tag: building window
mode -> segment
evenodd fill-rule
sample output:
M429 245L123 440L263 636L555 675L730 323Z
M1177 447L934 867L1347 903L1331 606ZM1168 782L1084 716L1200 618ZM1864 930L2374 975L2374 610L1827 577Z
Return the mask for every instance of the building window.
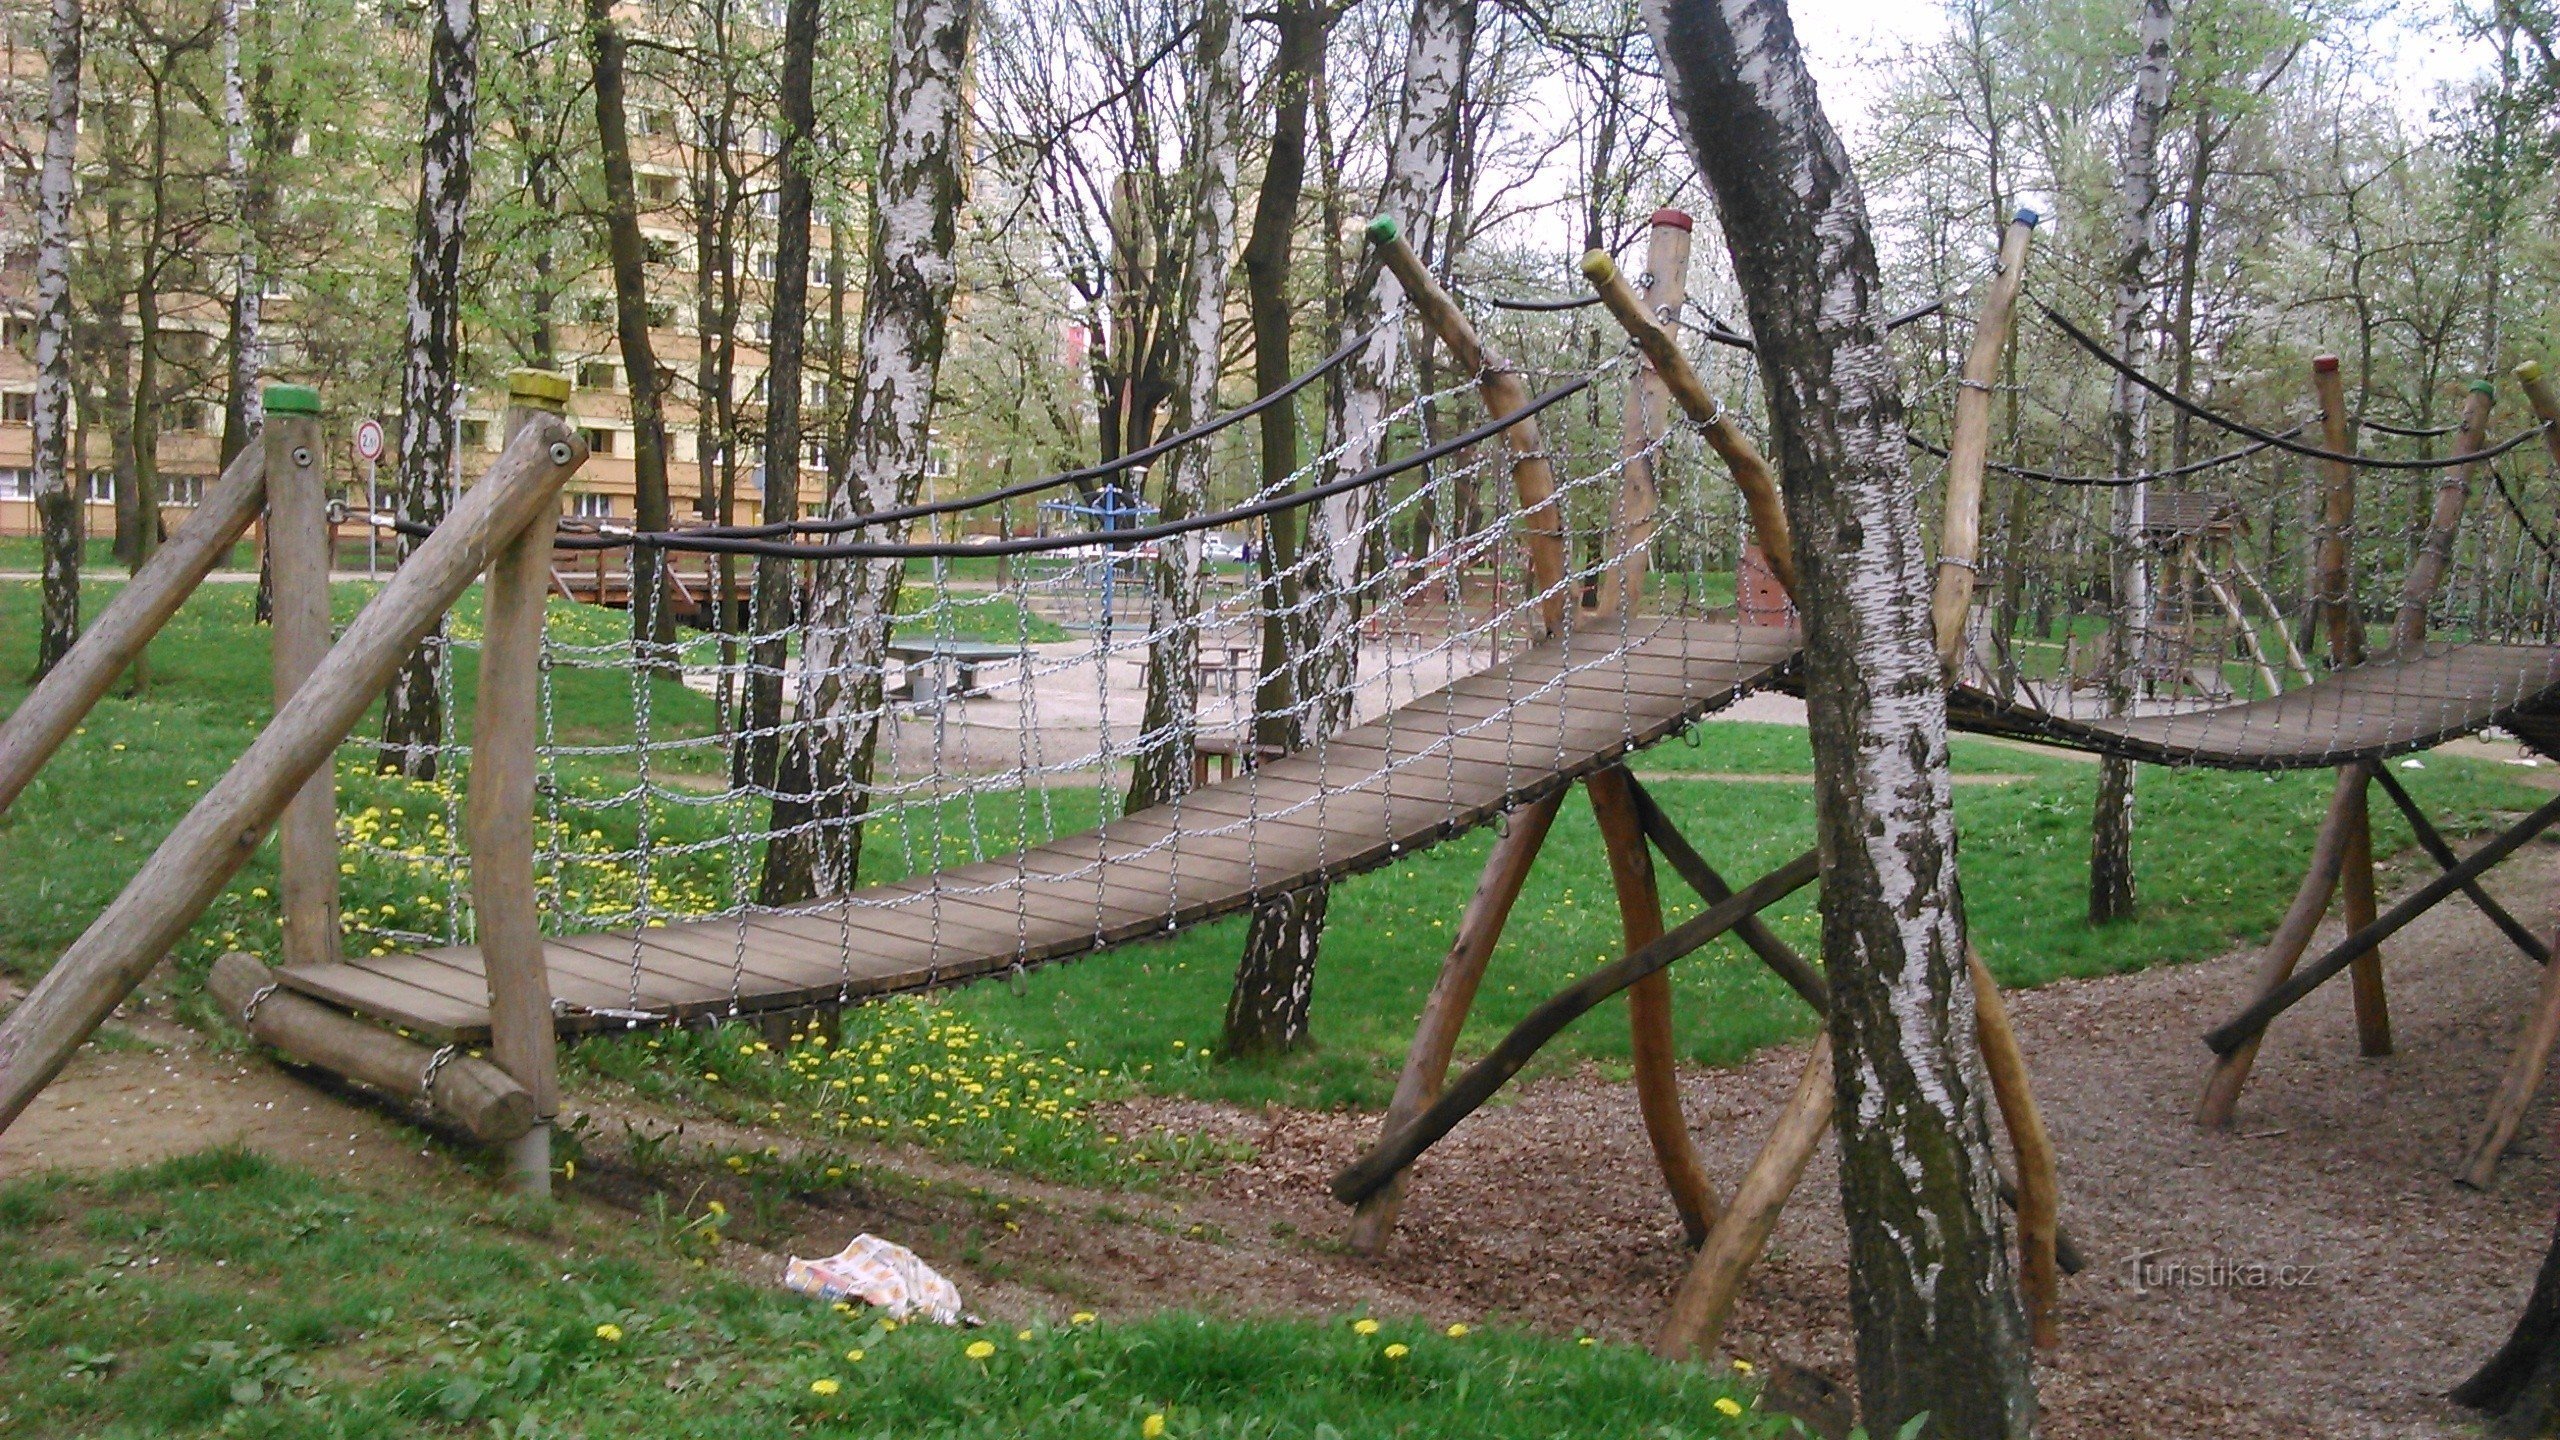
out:
M616 368L611 362L589 361L580 363L577 373L577 384L581 389L611 391L616 388L617 376Z
M488 420L464 419L461 423L460 435L462 448L484 450L489 448L490 429Z
M90 503L114 503L116 490L114 473L110 470L101 469L91 471L86 478L85 488L86 500Z
M823 441L811 440L806 444L806 468L824 470L827 464L827 451Z
M590 427L582 431L592 455L605 456L615 454L615 430Z
M0 423L32 424L33 392L8 392L0 395Z
M206 478L200 475L171 475L162 477L161 487L164 503L172 506L191 507L201 503Z
M644 203L663 204L674 202L676 193L676 182L673 176L651 173L642 173L638 178L639 197Z
M569 513L576 518L600 520L613 518L614 512L613 497L608 494L585 492L572 492L568 497L570 504Z
M31 346L34 333L34 322L25 316L0 316L0 343L12 347Z
M34 473L31 469L0 467L0 500L29 500L33 498Z

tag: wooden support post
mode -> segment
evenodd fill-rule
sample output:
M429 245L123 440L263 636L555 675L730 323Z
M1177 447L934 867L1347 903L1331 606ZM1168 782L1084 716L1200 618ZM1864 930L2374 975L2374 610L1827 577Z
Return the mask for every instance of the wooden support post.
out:
M1584 256L1580 267L1609 310L1660 374L1672 396L1723 460L1744 498L1751 524L1772 572L1791 597L1796 591L1796 576L1792 546L1775 472L1752 440L1715 399L1673 336L1648 313L1605 252L1593 251Z
M152 638L238 540L262 507L265 490L264 451L250 446L238 454L187 519L120 590L73 646L0 725L0 814L4 814L97 702L143 651Z
M2362 628L2353 593L2350 549L2355 503L2355 469L2346 459L2323 460L2324 477L2322 521L2314 568L2315 599L2325 623L2332 667L2343 668L2361 663L2363 656ZM2322 412L2323 447L2338 457L2355 453L2357 433L2346 408L2338 356L2319 355L2312 361L2314 390Z
M1978 955L1968 945L1967 968L1976 1004L1979 1049L2017 1159L2016 1206L2020 1228L2021 1284L2036 1346L2047 1349L2059 1344L2058 1177L2054 1150L2033 1096L2023 1053L1996 982Z
M146 977L254 852L307 779L324 765L419 642L506 542L535 517L552 513L560 486L586 459L586 446L568 426L547 418L519 437L362 611L299 691L153 852L121 893L0 1023L0 1131L16 1118L114 1008Z
M2458 1178L2471 1189L2485 1189L2493 1177L2495 1167L2512 1141L2545 1074L2555 1043L2560 1043L2560 964L2545 968L2536 999L2474 1144Z
M1996 274L1986 294L1961 373L1948 449L1939 551L1932 598L1933 627L1947 683L1959 683L1979 558L1984 475L1989 447L1993 389L2007 344L2016 302L2023 285L2028 247L2039 218L2034 209L2020 208L2002 237Z
M1460 1033L1491 955L1566 793L1561 789L1511 813L1505 832L1495 843L1423 1009L1409 1053L1381 1127L1381 1135L1393 1134L1438 1097ZM1351 1224L1347 1242L1356 1253L1374 1255L1382 1251L1395 1222L1409 1173L1400 1169L1388 1185L1361 1201Z
M242 1024L254 1040L280 1051L290 1059L424 1104L431 1110L484 1144L506 1143L523 1134L533 1124L533 1099L496 1065L447 1048L433 1050L276 985L274 972L250 956L233 952L218 959L207 978L207 990L225 1014Z
M533 1097L534 1122L509 1148L510 1182L519 1193L547 1195L550 1189L550 1134L559 1099L553 1008L536 899L533 831L537 781L542 645L556 512L539 512L495 550L484 589L484 635L480 658L466 814L475 918L489 994L492 1059ZM509 437L548 420L558 424L571 388L567 376L521 369L510 376L510 403L503 420Z
M2328 909L2342 869L2350 816L2365 791L2360 767L2349 766L2339 772L2330 805L2315 839L2313 853L2295 897L2262 954L2254 988L2259 995L2269 993L2289 978ZM2217 1128L2228 1126L2259 1046L2254 1041L2217 1060L2210 1073L2194 1120L2200 1127Z
M274 385L266 388L263 440L267 481L266 536L272 600L272 681L275 706L281 713L332 645L327 482L318 393L304 386ZM334 769L324 764L301 788L278 823L279 885L282 913L282 957L288 965L318 964L340 959L341 931Z
M1481 398L1491 415L1500 416L1524 409L1531 397L1521 380L1484 347L1467 318L1411 249L1394 217L1378 216L1369 223L1366 233L1387 269L1393 273L1423 321L1449 350L1458 367L1476 378ZM1552 469L1537 419L1530 415L1505 428L1504 436L1513 455L1512 476L1520 508L1524 545L1533 581L1541 593L1540 613L1546 634L1561 630L1567 597L1563 589L1567 566L1565 531Z
M2394 621L2392 640L2396 652L2408 653L2425 640L2427 612L2452 564L2454 549L2479 462L2475 458L2486 446L2486 433L2495 398L2493 384L2485 378L2470 383L2457 436L2457 453L2464 461L2441 470L2430 510L2428 527L2406 574Z
M1721 1211L1713 1187L1688 1133L1680 1095L1668 972L1656 970L1628 986L1631 1055L1640 1115L1690 1246L1702 1244ZM1605 842L1627 953L1635 953L1662 936L1664 928L1658 883L1626 771L1616 765L1589 775L1584 785Z
M1422 1113L1337 1174L1328 1188L1338 1201L1356 1203L1376 1191L1493 1095L1569 1024L1645 975L1658 971L1729 930L1743 916L1755 914L1815 880L1819 870L1819 854L1810 849L1778 869L1754 881L1730 898L1673 928L1659 940L1581 979L1540 1004Z
M2541 428L2541 435L2546 453L2555 469L2560 469L2560 395L2556 395L2545 374L2543 365L2538 361L2527 361L2515 367L2512 372L2524 392Z
M1668 388L1657 367L1643 359L1629 385L1622 420L1621 452L1623 463L1621 486L1611 528L1611 544L1618 561L1600 575L1599 611L1604 616L1631 623L1640 601L1658 514L1659 494L1655 449L1666 432ZM1683 211L1665 208L1652 215L1642 298L1651 315L1664 324L1675 320L1683 307L1694 221Z
M1671 1361L1712 1354L1718 1346L1746 1274L1763 1251L1779 1215L1831 1123L1834 1101L1831 1038L1825 1033L1812 1047L1798 1082L1777 1123L1748 1168L1725 1219L1715 1227L1675 1295L1673 1305L1653 1346L1656 1355Z

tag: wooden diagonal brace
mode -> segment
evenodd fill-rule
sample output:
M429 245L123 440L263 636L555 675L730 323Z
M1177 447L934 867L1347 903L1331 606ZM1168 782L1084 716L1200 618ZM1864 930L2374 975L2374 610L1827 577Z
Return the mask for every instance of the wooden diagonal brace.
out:
M2447 872L2461 863L2453 850L2385 766L2377 765L2372 776L2403 814L2422 848ZM2477 882L2463 884L2462 892L2522 951L2538 963L2547 966L2551 960L2551 949L2519 922Z
M1731 897L1733 890L1683 836L1648 790L1630 776L1628 782L1645 835L1689 886L1711 906ZM1736 924L1733 933L1775 973L1800 995L1817 1013L1827 1014L1829 1006L1828 984L1817 967L1782 939L1755 914Z
M1567 1025L1647 974L1656 973L1732 928L1742 917L1754 914L1812 882L1819 872L1818 851L1808 849L1789 863L1751 883L1728 900L1679 925L1658 940L1597 971L1546 1000L1507 1034L1484 1059L1472 1066L1425 1111L1336 1175L1329 1188L1337 1200L1355 1204L1379 1189L1492 1096Z

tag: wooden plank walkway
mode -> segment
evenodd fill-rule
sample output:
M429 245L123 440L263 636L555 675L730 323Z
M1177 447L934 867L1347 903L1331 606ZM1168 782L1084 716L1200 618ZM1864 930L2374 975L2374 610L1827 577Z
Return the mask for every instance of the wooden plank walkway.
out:
M782 912L550 939L545 950L563 1032L801 1007L930 989L1062 959L1244 910L1261 898L1374 867L1462 832L1655 741L1773 681L1797 653L1793 632L1717 621L1644 617L1630 638L1611 630L1548 643L1307 750L1169 803L1034 848ZM477 1041L487 1034L487 992L478 952L459 947L286 968L278 976L290 988L442 1041Z
M1965 688L1951 699L1951 723L1960 729L2029 739L2165 765L2251 770L2322 768L2420 749L2497 724L2550 755L2560 756L2560 647L2473 644L2428 646L2412 658L2376 660L2274 697L2212 709L2120 719L2058 717Z

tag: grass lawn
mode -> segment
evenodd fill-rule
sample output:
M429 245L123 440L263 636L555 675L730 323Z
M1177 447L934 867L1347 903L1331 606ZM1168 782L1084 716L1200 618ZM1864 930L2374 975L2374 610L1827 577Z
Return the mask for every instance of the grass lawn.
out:
M304 1440L430 1435L516 1437L607 1435L645 1440L802 1434L893 1437L1286 1437L1446 1435L1453 1412L1484 1440L1586 1433L1601 1415L1614 1432L1669 1437L1760 1437L1784 1433L1725 1372L1662 1364L1631 1348L1487 1329L1448 1334L1451 1317L1318 1320L1109 1314L961 1332L923 1324L896 1327L697 1264L703 1242L725 1217L688 1211L652 1219L493 1198L464 1180L379 1191L318 1178L237 1150L220 1150L86 1181L46 1175L0 1188L0 1436L246 1436Z
M1244 923L1240 918L953 995L946 1010L1022 1056L1062 1058L1114 1083L1249 1102L1380 1105L1388 1095L1412 1025L1492 839L1479 831L1337 888L1314 997L1315 1052L1276 1064L1228 1065L1200 1057L1216 1041ZM2095 932L2082 923L2092 766L2016 747L1960 737L1953 748L1958 773L2026 777L1955 792L1974 936L1996 973L2013 985L2205 958L2268 932L2288 899L2332 782L2325 772L2275 776L2143 770L2137 852L2144 908L2136 921ZM247 586L199 593L153 650L148 694L110 700L0 825L0 966L32 976L78 934L266 716L265 634L247 626ZM1701 850L1738 885L1811 844L1810 786L1678 778L1682 774L1806 775L1811 759L1801 730L1720 721L1636 758L1664 805ZM1515 914L1460 1049L1478 1053L1542 998L1617 951L1616 908L1587 806L1569 801ZM350 859L349 912L363 914L362 943L445 933L455 924L464 877L439 858L458 798L371 776L359 745L341 763L345 810L362 846ZM1672 971L1683 1052L1702 1063L1728 1063L1811 1028L1800 1003L1737 946L1724 942ZM866 880L883 880L1031 836L1069 832L1089 823L1093 796L1061 789L1041 802L986 800L873 825L866 839ZM620 672L554 670L556 738L608 746L628 739L637 700L651 705L659 770L719 772L720 748L686 744L711 728L711 701L666 680L635 689ZM2432 756L2400 775L2449 832L2466 832L2539 799L2501 765ZM563 824L595 853L627 847L635 818L610 799L633 778L626 756L562 758ZM261 856L180 949L182 976L228 946L273 952L272 860ZM566 924L598 923L629 908L639 883L625 863L564 863L549 886ZM647 883L669 909L714 907L735 893L731 856L714 848L654 870ZM0 584L0 709L15 703L32 651L33 586ZM1627 1037L1612 1012L1568 1030L1541 1063L1623 1065ZM624 622L617 613L559 606L555 639L609 648ZM671 807L653 823L676 836L717 836L724 812L708 805ZM1770 913L1779 932L1809 952L1817 943L1810 890ZM2376 852L2389 856L2412 843L2397 814L2376 810ZM596 1068L625 1076L646 1070L652 1057L595 1055ZM789 1089L779 1080L729 1098L760 1107ZM1664 871L1674 920L1696 909ZM365 587L342 585L338 606L351 614ZM469 713L468 665L457 678L457 712ZM472 633L477 613L466 601L455 630Z

